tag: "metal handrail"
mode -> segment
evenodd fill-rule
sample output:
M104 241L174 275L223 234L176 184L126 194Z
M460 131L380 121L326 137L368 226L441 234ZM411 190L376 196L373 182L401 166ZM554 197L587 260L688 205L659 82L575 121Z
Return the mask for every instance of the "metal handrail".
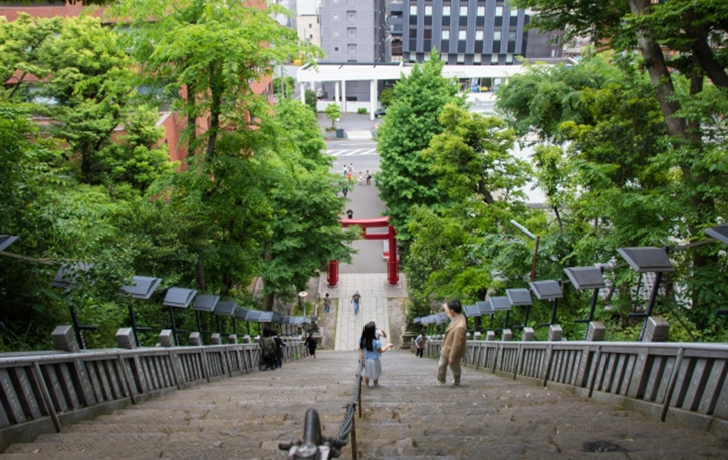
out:
M339 458L342 449L348 445L351 433L352 453L353 460L357 460L358 456L357 451L355 421L356 408L359 407L359 419L362 415L361 408L361 388L363 363L360 359L355 381L355 389L352 402L347 403L345 416L341 428L335 437L322 436L318 413L315 409L309 409L306 413L305 418L303 440L294 440L289 443L279 443L279 449L288 451L288 459L308 459L325 460L329 458Z

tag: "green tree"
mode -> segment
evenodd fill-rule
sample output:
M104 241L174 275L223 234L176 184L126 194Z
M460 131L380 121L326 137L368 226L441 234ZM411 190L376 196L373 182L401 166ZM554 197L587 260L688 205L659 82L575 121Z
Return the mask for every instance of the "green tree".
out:
M590 0L523 0L517 2L517 6L536 9L538 13L534 25L544 30L566 30L568 38L576 36L592 36L596 43L608 43L611 48L618 51L638 49L643 57L642 64L650 78L669 137L670 156L681 175L680 198L689 201L690 212L686 216L688 227L688 239L702 238L702 227L722 215L721 205L712 191L703 184L719 181L716 169L705 168L706 147L704 143L703 128L698 119L712 117L711 113L691 114L683 107L686 102L697 98L704 89L706 75L717 88L728 89L728 74L726 70L725 36L728 13L721 2L715 0L679 1L654 4L648 0L597 2ZM704 248L690 252L691 270L698 276L718 269L719 265L717 255ZM696 291L691 291L691 302L698 311L710 308ZM707 327L710 321L707 316L698 326ZM708 280L702 280L698 284L709 284Z
M49 115L58 122L52 125L53 134L68 144L70 152L69 156L78 166L81 180L90 184L98 183L92 172L98 161L98 151L112 143L112 135L117 126L124 120L131 90L129 82L131 62L113 30L102 26L97 18L65 18L60 34L51 40L46 40L43 47L39 52L49 74L36 76L49 79L40 93L58 102L49 107Z
M331 129L335 129L335 123L341 116L341 107L335 103L328 104L324 112L326 116L332 123Z
M306 89L304 95L305 93L305 105L309 107L315 115L318 111L317 110L317 103L318 99L315 92L313 90L307 89Z
M394 101L395 97L394 88L386 88L382 90L382 91L379 97L381 104L385 107L389 107Z
M628 246L661 246L669 241L690 239L694 233L690 226L701 220L693 207L691 186L686 182L680 166L692 149L676 151L666 139L668 130L648 76L639 71L638 62L628 56L616 58L609 54L588 57L577 66L534 67L527 73L513 79L499 91L498 106L521 132L537 132L543 144L536 148L535 160L539 185L545 191L558 223L558 236L553 229L549 238L570 249L560 257L564 266L590 265L596 262L607 263L613 258L617 248ZM720 270L695 270L695 252L673 255L679 268L670 281L688 287L693 295L700 293L702 304L693 303L689 316L702 329L701 321L710 316L725 294ZM613 273L616 292L612 301L625 315L641 302L630 292L636 281L629 271ZM703 151L722 137L707 135L715 130L717 118L707 118L702 116L719 108L720 103L703 104L700 97L689 98L686 93L681 103L701 107L684 112L701 120L705 127ZM700 191L714 198L716 203L724 207L726 190L717 175L709 174ZM692 171L706 170L708 160L716 168L718 157L693 162ZM662 308L671 308L669 296L662 299ZM716 93L709 99L720 101Z
M112 13L130 27L123 34L130 52L139 61L141 81L152 87L163 88L160 94L174 95L173 104L187 119L184 140L188 144L189 172L176 178L160 191L170 195L175 206L182 206L199 225L192 234L197 237L187 243L198 251L196 286L201 290L230 295L240 286L247 286L257 271L260 242L268 238L273 209L264 185L265 176L271 174L270 163L265 161L266 153L276 141L269 137L279 132L268 129L270 105L266 95L255 93L250 83L269 78L274 63L285 62L292 57L316 58L322 53L318 48L302 45L293 30L280 26L272 16L285 10L274 4L265 9L253 4L220 0L202 0L180 4L171 15L168 0L124 0L112 8ZM198 133L198 126L204 120L208 126L206 131Z
M447 80L441 75L444 64L439 58L438 52L433 52L430 60L421 65L415 65L410 74L399 81L394 88L396 97L378 131L377 142L381 160L381 170L377 176L380 196L387 206L391 222L397 231L399 240L408 244L410 237L407 227L410 210L414 205L434 206L442 202L444 198L443 192L436 186L437 178L430 169L430 161L422 157L421 153L429 144L431 138L443 130L437 119L446 103L453 103L462 106L464 102L462 98L457 96L458 86L454 81Z
M429 147L421 154L429 162L431 171L438 180L438 187L446 193L448 199L439 209L429 209L423 206L416 207L409 224L412 242L407 263L409 291L416 307L412 314L425 314L430 305L441 299L457 297L467 302L483 299L487 288L493 286L493 279L498 269L494 266L483 242L488 235L501 235L508 232L508 220L527 215L523 188L530 175L529 165L510 154L514 144L514 136L501 119L472 113L452 103L444 107L439 117L443 132L432 137Z
M285 99L279 102L275 108L275 119L278 125L283 128L282 137L295 145L302 155L301 162L311 162L307 169L311 170L323 166L327 171L333 160L323 154L326 148L315 113L310 112L307 106L296 100Z
M15 21L9 21L4 17L0 17L0 79L4 82L13 83L3 89L3 98L21 102L30 97L30 82L34 76L49 74L40 51L48 41L53 39L60 31L62 27L62 18L36 20L26 13L21 13Z
M273 90L275 94L280 95L283 89L283 94L282 98L289 98L293 95L295 87L295 79L290 76L286 76L282 78L280 77L274 77L272 82Z

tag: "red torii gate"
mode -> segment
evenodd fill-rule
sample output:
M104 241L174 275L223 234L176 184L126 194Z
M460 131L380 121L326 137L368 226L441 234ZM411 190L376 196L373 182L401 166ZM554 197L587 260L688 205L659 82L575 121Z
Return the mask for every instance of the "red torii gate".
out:
M343 228L347 228L353 225L360 226L363 230L363 236L365 240L388 240L389 246L389 250L387 268L388 281L390 285L395 286L399 282L398 267L398 260L396 242L395 238L396 234L394 228L389 223L389 217L380 217L382 218L358 219L347 219L339 220ZM338 285L339 275L338 260L329 261L327 281L331 287ZM380 227L388 227L388 233L379 233L367 234L367 228L378 228Z

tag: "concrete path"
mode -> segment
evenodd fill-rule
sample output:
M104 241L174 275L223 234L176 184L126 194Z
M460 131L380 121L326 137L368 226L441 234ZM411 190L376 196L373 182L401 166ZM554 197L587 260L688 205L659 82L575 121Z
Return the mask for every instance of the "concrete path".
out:
M319 294L322 298L327 291L333 299L338 299L338 306L336 324L336 335L334 349L347 351L356 350L358 341L361 336L363 326L370 321L374 321L379 329L383 329L390 338L389 316L388 303L390 298L399 298L406 297L406 277L400 273L400 284L396 287L388 286L386 273L367 273L363 274L340 274L338 288L327 288L325 278L320 278ZM350 303L351 297L357 289L362 297L360 313L354 316L353 307Z

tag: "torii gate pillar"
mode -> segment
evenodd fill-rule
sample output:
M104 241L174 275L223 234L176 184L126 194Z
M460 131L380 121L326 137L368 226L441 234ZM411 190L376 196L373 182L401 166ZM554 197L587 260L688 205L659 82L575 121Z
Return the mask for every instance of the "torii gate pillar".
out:
M395 286L399 283L398 264L398 258L396 242L396 233L394 227L389 224L387 216L382 218L364 219L349 219L341 220L342 227L346 228L352 225L356 225L362 228L364 232L363 236L365 240L388 240L389 247L389 251L387 263L387 274L388 282L391 286ZM337 260L329 261L328 268L327 282L330 287L334 287L338 285L339 277L339 269ZM381 227L388 227L388 234L366 234L367 228L378 228Z

